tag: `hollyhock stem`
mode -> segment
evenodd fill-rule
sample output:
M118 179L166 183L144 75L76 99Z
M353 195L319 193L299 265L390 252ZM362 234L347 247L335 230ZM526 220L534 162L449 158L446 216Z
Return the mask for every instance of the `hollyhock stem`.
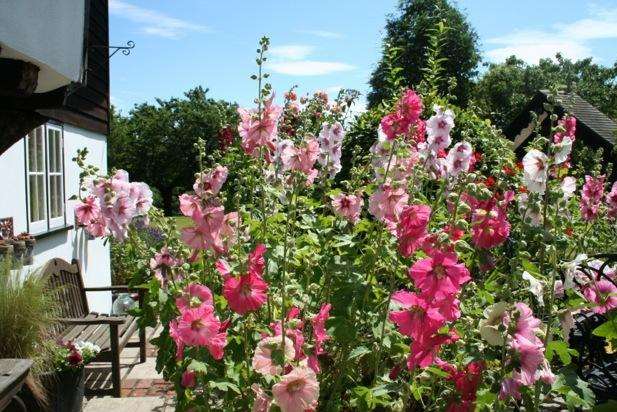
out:
M375 370L373 384L376 381L379 375L379 367L382 349L385 330L388 314L389 308L391 301L394 289L395 283L395 271L390 271L389 283L388 290L388 298L382 314L379 341L377 352L375 357L374 370Z

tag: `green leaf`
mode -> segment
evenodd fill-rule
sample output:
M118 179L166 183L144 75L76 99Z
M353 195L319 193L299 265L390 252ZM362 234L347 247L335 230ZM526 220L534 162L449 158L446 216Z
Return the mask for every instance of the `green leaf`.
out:
M233 383L226 381L212 381L208 383L211 388L215 388L226 392L231 389L234 393L241 394L241 392L238 387L238 386Z
M521 262L524 269L534 275L539 276L541 272L537 266L531 262L527 260L524 260Z
M565 365L571 364L571 356L569 352L569 347L567 343L563 341L551 341L546 348L546 356L549 361L552 361L553 357L555 353L559 356L561 362Z
M191 371L203 373L207 373L207 365L202 362L196 360L192 360L187 369Z
M617 401L613 400L609 400L608 402L598 405L597 405L593 408L593 412L612 412L617 411Z
M609 340L617 339L617 319L611 319L597 327L593 330L593 334L600 337L603 337Z
M349 360L357 358L360 358L365 355L371 352L369 349L364 346L360 346L351 351L351 352L348 357Z

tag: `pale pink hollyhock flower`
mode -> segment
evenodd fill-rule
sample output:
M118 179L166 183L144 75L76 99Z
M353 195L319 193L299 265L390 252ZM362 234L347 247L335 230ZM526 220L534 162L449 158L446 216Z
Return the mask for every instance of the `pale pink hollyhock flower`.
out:
M254 157L258 156L260 147L265 147L268 152L274 151L279 118L282 112L282 108L273 104L274 92L271 98L264 102L261 112L261 117L257 110L238 109L241 120L238 126L238 131L242 139L241 146L246 153Z
M179 200L180 210L184 216L191 217L195 216L196 218L201 215L201 207L200 200L197 196L191 195L185 193L179 196Z
M452 253L445 253L438 251L434 251L432 255L424 259L419 260L413 264L409 270L409 275L419 289L428 296L435 297L439 299L453 295L459 292L461 285L471 279L469 272L463 263L458 263L456 254Z
M130 186L130 196L134 199L135 203L135 210L137 215L146 215L152 206L152 192L150 188L146 183L140 182L133 182Z
M617 218L617 182L614 182L609 193L607 193L605 198L608 209L607 213L608 217L613 219Z
M197 283L192 283L185 287L180 297L176 298L176 305L181 312L190 309L205 305L209 306L213 306L213 295L208 287Z
M539 380L551 386L555 381L556 377L552 371L550 365L546 359L544 359L542 364L536 373L536 380Z
M522 160L524 172L524 184L530 192L543 194L546 189L546 184L548 177L548 156L537 149L530 149Z
M253 357L252 364L252 368L257 372L263 375L270 376L280 375L283 371L283 365L277 364L277 357L273 358L273 354L277 351L282 352L282 339L280 335L278 336L269 336L262 339L258 344ZM294 359L296 354L294 348L294 343L289 338L285 337L285 344L284 357L286 361Z
M128 194L123 193L115 198L115 202L113 204L111 212L111 217L113 221L119 225L123 225L129 223L136 213L136 209L135 202Z
M409 196L408 195L403 187L394 187L386 182L378 188L369 198L369 212L378 219L384 222L397 222L400 215L408 201Z
M90 194L89 196L85 197L79 205L75 207L75 213L78 223L82 225L86 225L99 216L100 212L99 200Z
M199 196L203 198L214 196L216 196L219 192L226 180L228 175L228 168L223 166L217 165L213 169L206 173L200 173L197 178L193 186L195 193Z
M255 395L255 399L251 411L254 412L267 412L270 410L270 406L272 402L272 397L268 396L264 389L258 384L253 384L251 387Z
M267 300L267 296L268 284L259 275L250 273L236 277L231 276L226 279L223 288L223 295L228 302L230 309L242 316L248 312L259 310Z
M563 284L562 280L556 280L554 284L554 292L556 297L561 298L564 296L565 292L564 284Z
M399 251L404 257L408 257L420 247L424 238L427 233L427 228L431 213L431 207L427 205L411 205L405 207L400 214L397 229L397 235L399 246Z
M190 371L188 370L183 372L181 380L181 385L185 388L191 388L195 387L196 383L196 375L194 371Z
M92 220L86 225L86 230L94 237L100 237L104 235L105 234L106 226L105 222L103 218L99 216L99 217Z
M166 280L166 273L171 267L180 265L182 263L180 259L177 259L173 256L171 254L167 246L164 246L159 252L155 253L154 257L150 259L150 269L155 272L155 277L163 284Z
M521 399L520 388L521 384L519 381L512 378L508 378L503 380L501 384L499 395L499 399L504 400L512 396L514 399Z
M213 307L209 305L203 305L196 308L188 309L184 310L178 318L177 329L178 336L185 345L207 347L211 355L217 360L222 358L223 354L223 350L226 345L226 332L220 333L221 325L219 319L215 316Z
M354 195L349 195L342 193L332 197L332 206L334 209L335 214L355 224L359 220L362 208L363 200L360 196Z
M455 144L449 151L446 157L446 162L448 174L451 176L455 176L462 172L467 172L469 169L471 164L471 160L473 156L473 150L471 144L463 141Z
M597 305L593 307L594 313L603 314L617 307L617 288L613 283L606 279L603 279L591 284L584 289L583 294L588 301Z
M563 179L561 186L561 189L563 193L563 197L566 201L567 200L573 195L576 190L576 180L573 176L568 176Z
M540 327L541 321L533 316L533 312L526 303L519 302L515 304L516 309L518 312L518 317L515 331L515 335L519 335L524 336L531 340L540 332Z
M200 226L184 228L182 229L180 237L183 242L193 249L198 250L206 250L210 249L217 253L222 253L226 250L218 233L213 233L207 226Z
M315 343L315 354L318 355L325 353L323 349L323 345L326 340L330 339L325 328L325 324L329 317L329 313L331 308L331 304L323 304L320 309L318 314L314 316L311 321L313 328L313 335Z
M455 116L452 110L448 109L444 110L444 108L434 104L433 109L435 113L434 115L430 117L426 124L427 133L429 138L440 136L449 135L451 131L454 126L454 120Z
M308 410L315 410L319 397L319 383L313 370L307 367L298 366L294 368L292 371L282 377L281 381L273 386L272 391L275 402L280 407L282 412L302 412Z
M524 386L534 385L536 378L536 372L544 360L544 347L541 341L534 336L530 339L520 334L516 334L509 344L509 347L517 353L520 366L520 373L517 377Z

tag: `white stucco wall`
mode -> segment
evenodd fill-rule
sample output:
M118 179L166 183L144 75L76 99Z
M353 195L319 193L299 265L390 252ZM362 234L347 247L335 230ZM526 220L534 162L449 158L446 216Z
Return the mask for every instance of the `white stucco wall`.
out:
M74 257L81 262L85 286L105 286L111 284L109 244L104 245L101 239L88 240L82 229L70 229L51 235L36 241L34 263L25 269L33 269L42 265L51 258L60 257L70 262ZM15 234L28 231L27 218L25 163L25 142L23 138L0 156L0 218L13 217ZM87 159L88 163L98 166L103 174L107 171L106 156L107 145L105 136L91 132L69 125L64 126L65 200L78 193L79 170L72 160L78 148L88 147L90 153ZM111 306L111 296L109 292L88 293L90 311L109 313ZM66 224L71 226L74 222L73 208L75 201L66 201Z

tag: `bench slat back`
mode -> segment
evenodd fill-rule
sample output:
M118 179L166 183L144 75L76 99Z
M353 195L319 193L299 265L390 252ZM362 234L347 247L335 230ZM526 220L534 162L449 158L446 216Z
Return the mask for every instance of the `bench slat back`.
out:
M59 304L59 316L69 318L83 318L89 313L89 309L80 268L78 261L74 260L70 264L62 259L56 258L47 262L43 269L43 274L48 280L51 292L54 297Z

